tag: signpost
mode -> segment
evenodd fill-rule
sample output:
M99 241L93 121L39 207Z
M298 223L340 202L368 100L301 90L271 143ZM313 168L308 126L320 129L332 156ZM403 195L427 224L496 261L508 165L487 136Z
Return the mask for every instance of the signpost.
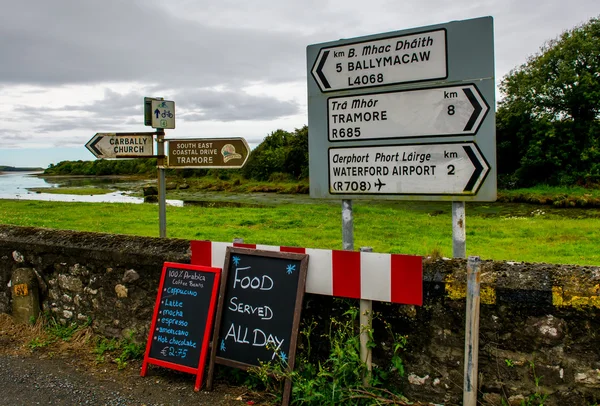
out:
M474 84L467 85L355 95L351 96L334 97L328 98L328 141L356 141L371 139L429 136L441 136L462 134L469 135L476 134L489 108Z
M218 139L173 139L167 140L168 150L168 162L167 164L169 168L227 168L231 169L243 167L249 157L250 149L244 138L220 138Z
M352 249L352 198L379 198L413 200L452 200L454 256L465 257L464 201L496 201L495 95L493 19L485 17L383 34L307 46L310 197L342 199L343 248ZM464 374L470 388L477 388L475 373ZM465 404L476 404L473 390Z
M175 105L174 101L168 101L155 99L151 99L151 127L155 128L164 129L175 129Z
M141 158L154 156L154 147L153 136L156 134L152 132L143 132L135 133L96 133L85 145L88 150L97 158Z
M476 194L489 171L489 166L475 143L467 143L390 146L379 146L339 148L329 148L329 185L331 194L350 194L360 196L387 195L401 194L408 195L448 195L459 196Z
M322 92L353 89L430 80L443 79L447 78L447 64L446 31L443 27L435 30L425 30L408 34L392 35L370 40L368 38L345 41L337 45L321 47L312 67L311 74Z
M491 17L480 18L312 45L307 46L310 197L338 199L373 198L405 200L492 201L496 199L495 100L493 23ZM377 156L393 157L394 161L374 161ZM369 155L369 162L351 161ZM411 160L412 153L418 156L417 161Z
M152 124L152 101L155 100L165 100L162 98L161 98L144 97L144 125L147 126L151 126Z

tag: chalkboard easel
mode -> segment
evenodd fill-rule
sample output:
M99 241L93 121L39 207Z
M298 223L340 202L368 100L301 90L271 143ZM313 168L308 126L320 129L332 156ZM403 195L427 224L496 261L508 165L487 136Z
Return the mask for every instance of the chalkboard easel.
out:
M144 359L141 372L142 377L146 376L148 364L151 364L196 375L195 391L199 391L203 377L213 318L219 285L221 269L212 267L165 262L163 267Z
M308 255L295 253L255 250L228 246L226 254L214 328L212 349L206 384L208 391L212 388L215 363L243 369L259 366L263 363L282 363L290 372L294 368L297 339L308 264ZM291 391L291 383L288 378L284 384L283 405L288 404Z

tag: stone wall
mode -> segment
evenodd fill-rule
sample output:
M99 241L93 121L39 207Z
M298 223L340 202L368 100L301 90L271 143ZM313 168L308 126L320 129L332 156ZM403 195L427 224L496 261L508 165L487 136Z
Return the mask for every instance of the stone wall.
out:
M479 371L479 398L482 404L501 405L503 401L511 405L540 404L539 397L548 394L545 405L593 405L600 402L600 268L484 261L481 267L481 305ZM146 340L163 261L189 263L189 241L4 226L0 226L0 312L10 312L12 303L10 281L15 269L32 268L37 276L43 310L53 313L63 323L91 321L95 331L106 336L120 337L132 334L142 343ZM462 404L466 260L426 259L424 263L424 306L418 307L374 302L374 311L381 316L374 323L375 341L379 344L373 355L375 364L385 368L389 357L390 337L379 320L390 322L395 333L407 335L408 343L403 355L406 373L402 379L403 393L412 399L452 405ZM307 294L303 311L303 320L320 320L322 329L330 325L325 319L340 305L333 298Z

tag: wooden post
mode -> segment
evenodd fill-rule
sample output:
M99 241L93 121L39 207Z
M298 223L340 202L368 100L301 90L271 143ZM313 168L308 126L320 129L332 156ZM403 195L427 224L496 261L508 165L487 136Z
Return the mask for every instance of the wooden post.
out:
M469 256L467 263L467 286L466 309L465 344L464 369L463 406L476 406L477 402L477 392L478 386L477 382L478 366L479 330L480 298L480 257L476 256Z

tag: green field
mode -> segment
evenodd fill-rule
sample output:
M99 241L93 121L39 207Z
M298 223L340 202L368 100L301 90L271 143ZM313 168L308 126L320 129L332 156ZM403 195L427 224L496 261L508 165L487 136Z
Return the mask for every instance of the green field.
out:
M467 255L477 255L484 259L588 265L600 265L600 209L567 209L511 203L501 204L466 203ZM312 203L305 195L296 203L285 202L268 204L263 207L221 207L216 203L207 207L193 206L167 207L167 237L229 242L234 238L242 238L248 243L297 246L327 249L342 249L341 214L341 203L337 201ZM370 246L377 252L407 254L452 256L451 203L431 202L376 202L355 200L353 204L355 248ZM147 236L158 236L158 206L149 204L117 204L0 200L0 223L16 225ZM267 196L264 201L276 200L280 195Z

